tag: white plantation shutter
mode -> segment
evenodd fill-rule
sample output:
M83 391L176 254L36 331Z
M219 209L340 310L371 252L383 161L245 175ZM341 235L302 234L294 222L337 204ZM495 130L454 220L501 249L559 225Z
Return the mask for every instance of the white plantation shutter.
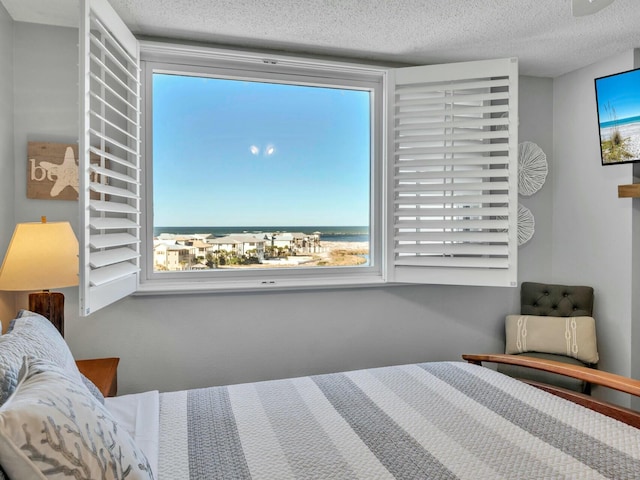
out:
M80 315L87 315L135 291L138 285L140 246L140 90L139 49L137 41L105 0L81 0L82 10L80 32L80 167Z
M389 141L387 279L392 282L515 286L517 281L517 62L514 58L487 61L398 69L390 72Z

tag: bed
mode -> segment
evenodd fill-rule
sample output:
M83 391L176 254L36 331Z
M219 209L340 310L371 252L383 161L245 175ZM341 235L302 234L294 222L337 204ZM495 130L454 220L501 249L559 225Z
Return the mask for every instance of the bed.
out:
M514 361L506 355L468 355L465 362L436 362L378 368L298 378L163 393L151 392L98 400L75 375L49 359L25 357L16 387L0 408L0 462L11 478L63 478L63 463L69 472L81 456L84 467L98 472L81 478L141 478L205 480L218 479L431 479L640 478L640 430L632 425L639 420L635 413L621 408L613 418L594 411L589 398L583 399L590 409L477 364L487 361ZM640 382L585 368L574 367L564 374L589 376L588 381L640 395ZM11 435L25 437L24 426L33 421L54 431L40 443L36 442L37 428L30 430L30 440L11 439ZM12 418L24 394L30 402L24 407L18 422ZM70 448L72 441L89 445L85 457L78 454L82 447ZM102 419L99 427L82 428L93 423L92 413ZM544 361L538 367L551 370L559 367ZM36 472L31 476L11 476L11 472ZM532 364L540 361L518 356L518 361ZM68 428L74 440L62 442ZM49 421L47 416L63 415L61 421ZM78 441L85 433L92 441ZM46 411L34 413L34 404ZM64 458L52 461L62 451ZM53 444L51 452L42 450Z

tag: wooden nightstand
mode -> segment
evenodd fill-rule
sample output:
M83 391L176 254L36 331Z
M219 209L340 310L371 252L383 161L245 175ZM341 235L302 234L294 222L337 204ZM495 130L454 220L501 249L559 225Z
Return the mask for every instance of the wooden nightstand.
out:
M116 396L117 392L117 367L119 362L119 358L101 358L97 359L77 360L76 363L80 372L93 382L100 391L106 397Z

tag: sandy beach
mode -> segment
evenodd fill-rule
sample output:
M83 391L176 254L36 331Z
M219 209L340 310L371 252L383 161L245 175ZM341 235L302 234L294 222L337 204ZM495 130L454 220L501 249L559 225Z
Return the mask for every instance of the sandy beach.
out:
M337 242L323 241L319 243L322 251L314 253L307 253L300 252L296 255L275 259L267 259L262 264L220 266L219 268L229 269L274 268L280 268L324 266L351 266L366 263L363 256L369 253L369 242ZM345 254L334 254L334 252L345 252Z
M322 248L325 252L329 252L335 250L339 250L356 251L360 252L369 250L369 242L339 242L321 241L320 244Z
M630 138L627 150L634 155L634 159L640 158L640 122L621 125L617 127L623 138ZM613 127L600 129L601 141L604 141L609 139L614 129Z

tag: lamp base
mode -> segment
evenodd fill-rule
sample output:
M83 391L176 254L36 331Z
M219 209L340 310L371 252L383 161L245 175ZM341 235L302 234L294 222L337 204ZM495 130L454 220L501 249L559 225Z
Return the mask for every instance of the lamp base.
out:
M44 292L30 293L29 296L29 310L45 317L54 325L64 338L64 295L58 292L54 292L42 291Z

